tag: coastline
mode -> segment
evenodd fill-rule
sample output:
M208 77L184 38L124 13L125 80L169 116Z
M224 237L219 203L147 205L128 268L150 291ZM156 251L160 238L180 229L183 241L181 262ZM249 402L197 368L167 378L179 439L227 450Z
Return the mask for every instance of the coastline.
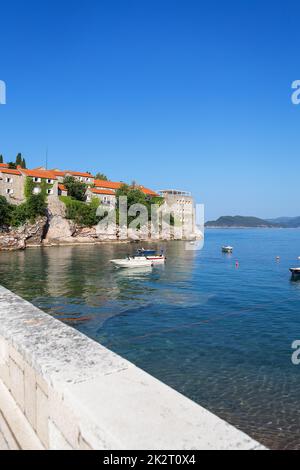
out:
M265 229L271 230L286 229L284 230L290 229L294 230L296 229L300 229L300 227L287 227L283 226L273 227L261 226L257 227L253 226L254 227L236 226L233 227L229 226L221 226L223 227L217 226L208 226L204 228L206 229L204 230L211 229L246 229L244 230L251 229L262 229L267 230Z

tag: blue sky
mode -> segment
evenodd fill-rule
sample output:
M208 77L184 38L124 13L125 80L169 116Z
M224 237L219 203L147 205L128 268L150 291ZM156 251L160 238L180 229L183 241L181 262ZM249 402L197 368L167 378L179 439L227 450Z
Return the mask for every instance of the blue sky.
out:
M19 152L23 153L31 167L43 164L47 145L49 149L49 166L105 172L111 179L137 182L156 189L173 187L192 191L197 201L206 204L206 219L228 214L254 215L264 217L300 215L299 194L300 160L300 108L291 104L291 83L300 77L300 35L299 20L300 6L294 1L233 1L155 0L15 1L1 3L1 48L0 79L7 83L7 106L0 106L0 152L10 161Z

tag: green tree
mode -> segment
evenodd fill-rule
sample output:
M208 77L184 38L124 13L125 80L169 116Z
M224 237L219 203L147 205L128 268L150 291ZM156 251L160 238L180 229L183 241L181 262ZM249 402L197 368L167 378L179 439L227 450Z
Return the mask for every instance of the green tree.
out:
M0 226L9 225L10 225L11 216L12 212L12 205L10 205L7 201L5 197L1 196L0 197Z
M95 179L106 181L109 181L107 176L104 174L100 172L98 172L95 177Z
M0 162L1 164L4 163L3 155L1 153L0 155Z
M99 222L100 218L96 215L98 206L99 206L99 201L91 201L91 203L87 204L81 201L76 200L69 197L70 196L66 196L59 198L66 204L66 218L73 220L77 224L81 226L86 226L90 227L95 225Z
M8 168L11 169L16 169L16 163L12 162L9 162L8 164Z
M119 196L127 196L127 211L133 204L141 204L146 207L148 212L149 220L151 219L151 205L156 204L160 206L164 203L164 199L160 197L150 198L143 193L140 189L124 184L121 188L116 191L117 203L117 213L119 213ZM135 219L135 217L128 217L128 223Z
M67 176L66 178L65 176L63 183L65 187L66 187L68 191L68 195L78 201L85 201L86 199L86 191L88 186L84 183L81 182L77 180L72 176Z
M46 213L47 206L44 194L41 193L36 195L31 195L27 198L26 202L27 210L27 218L31 220L32 221L34 221L36 217L40 216L44 216Z
M15 227L21 226L22 225L26 222L28 218L27 204L26 202L17 206L14 206L11 216L11 225Z
M21 167L24 169L28 168L26 166L26 161L24 157L22 160Z
M21 153L18 153L16 157L16 166L21 166L22 164L22 157Z

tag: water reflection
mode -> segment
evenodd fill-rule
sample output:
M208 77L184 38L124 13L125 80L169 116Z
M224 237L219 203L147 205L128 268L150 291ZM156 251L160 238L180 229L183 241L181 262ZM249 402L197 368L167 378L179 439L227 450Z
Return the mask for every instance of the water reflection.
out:
M298 405L300 390L299 369L291 364L291 343L300 336L299 304L300 300L300 282L290 282L289 268L294 262L299 246L299 231L283 230L234 231L209 231L203 251L185 250L185 242L157 243L155 247L166 249L167 264L145 269L115 270L109 259L120 258L135 252L137 245L111 244L35 249L13 253L0 253L0 269L1 283L54 316L74 326L96 340L116 351L157 377L221 416L271 447L292 448L300 447L294 436L300 435L300 413ZM228 235L235 248L234 256L221 255L220 248ZM280 252L280 263L273 260ZM239 260L239 270L235 266L235 259Z

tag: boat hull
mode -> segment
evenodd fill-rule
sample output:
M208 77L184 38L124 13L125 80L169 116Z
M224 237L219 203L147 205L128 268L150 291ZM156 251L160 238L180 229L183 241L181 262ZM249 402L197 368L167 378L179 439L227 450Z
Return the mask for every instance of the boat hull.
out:
M146 259L151 261L152 263L156 264L161 263L165 263L166 259L165 256L147 256Z
M150 267L153 265L152 261L145 258L132 258L130 259L121 259L111 260L111 263L115 266L119 268L133 268Z
M300 268L290 268L290 272L292 273L292 278L295 279L299 280L300 278Z

